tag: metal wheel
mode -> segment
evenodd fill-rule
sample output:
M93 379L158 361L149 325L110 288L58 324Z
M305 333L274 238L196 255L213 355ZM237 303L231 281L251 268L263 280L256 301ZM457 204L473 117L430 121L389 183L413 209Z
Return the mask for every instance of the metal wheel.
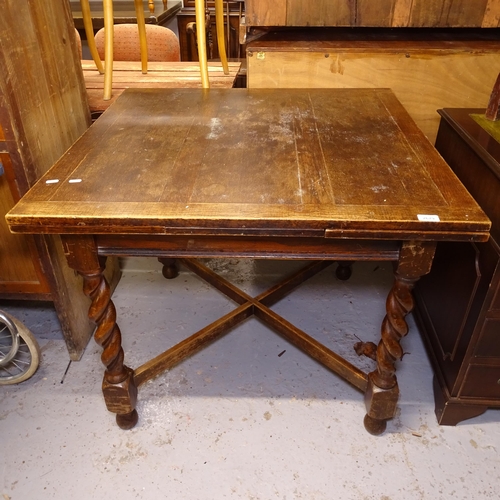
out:
M24 381L33 375L38 367L40 358L40 352L38 344L31 332L19 321L15 318L1 310L0 313L0 385L14 384Z

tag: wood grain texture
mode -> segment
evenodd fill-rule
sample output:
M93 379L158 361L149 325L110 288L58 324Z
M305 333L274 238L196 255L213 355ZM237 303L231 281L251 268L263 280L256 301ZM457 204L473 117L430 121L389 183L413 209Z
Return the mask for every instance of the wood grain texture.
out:
M332 0L281 0L277 2L252 0L246 2L247 26L341 26L380 27L497 27L500 14L500 4L495 0Z
M0 180L0 253L1 257L0 276L0 293L13 294L24 292L40 293L42 291L49 294L48 285L47 283L41 286L40 279L40 270L35 268L35 264L31 257L33 250L33 243L30 237L11 234L5 220L5 215L15 204L8 181L7 175L1 175ZM6 169L11 170L8 166L10 159L8 154L0 154L0 160Z
M352 0L334 0L314 2L303 2L300 0L287 0L287 5L286 26L352 26L357 24L356 15L356 2Z
M74 38L74 29L68 2L49 0L42 2L31 0L7 0L2 3L0 22L0 125L3 130L2 149L5 153L6 176L11 195L2 191L2 202L13 205L60 157L90 125L90 116L78 52ZM81 283L68 268L57 237L42 237L30 238L22 245L18 236L7 234L8 228L3 225L0 229L1 246L0 275L4 280L0 287L0 294L4 297L53 300L71 358L79 359L94 329L87 318L88 303L81 293ZM24 273L28 269L36 272L36 278ZM117 271L116 260L113 271Z
M482 24L482 28L494 28L500 26L500 0L488 0L485 11L485 13Z
M415 27L475 27L482 25L488 0L475 0L471 1L463 0L413 0L410 21L410 26Z
M245 0L245 15L246 21L249 26L285 26L287 17L287 4L288 0Z
M486 106L497 75L500 62L499 41L436 40L386 39L367 38L349 39L321 37L317 34L317 40L301 40L270 38L253 42L248 48L248 87L256 88L391 88L429 140L434 142L439 124L439 117L435 110L444 107L479 107Z
M127 88L202 88L199 64L190 62L170 62L166 63L148 62L148 74L142 74L139 62L113 61L113 80L112 97L107 102L103 100L104 75L100 74L92 61L82 60L82 66L89 104L91 112L102 112ZM241 62L228 62L229 74L225 75L220 63L209 62L208 66L209 80L211 88L232 88L241 66Z
M285 231L323 231L333 237L355 238L360 234L371 239L427 238L487 239L489 221L425 138L392 93L386 89L312 89L308 90L214 89L208 91L189 89L128 89L6 218L12 229L23 232L54 233L178 234L184 230L193 234L213 234L238 229L241 236L259 234L280 236ZM440 224L419 221L417 214L434 214L440 217Z

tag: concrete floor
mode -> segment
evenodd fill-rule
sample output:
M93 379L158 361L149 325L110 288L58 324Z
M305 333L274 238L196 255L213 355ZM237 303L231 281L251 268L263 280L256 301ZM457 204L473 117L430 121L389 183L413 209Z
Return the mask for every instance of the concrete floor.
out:
M398 372L401 395L397 414L381 437L370 436L363 428L364 407L362 394L286 342L256 319L250 319L211 346L140 389L138 407L140 421L132 431L121 431L105 408L100 391L101 378L100 349L92 341L81 360L70 364L54 312L48 305L1 302L0 307L16 315L38 337L44 359L34 377L20 385L0 387L0 492L2 500L81 499L293 499L378 499L469 499L498 498L500 459L500 413L494 410L454 427L438 426L434 415L432 373L421 339L410 317L410 334L404 341L405 355ZM153 259L126 259L123 277L114 296L128 364L134 367L232 309L231 302L185 270L174 280L163 279L160 264ZM346 282L337 281L331 266L279 302L273 309L365 370L371 370L373 361L356 357L351 346L359 340L377 340L387 292L392 281L390 266L385 263L356 263L352 278ZM213 262L219 272L249 293L256 294L297 266L297 262L235 261Z

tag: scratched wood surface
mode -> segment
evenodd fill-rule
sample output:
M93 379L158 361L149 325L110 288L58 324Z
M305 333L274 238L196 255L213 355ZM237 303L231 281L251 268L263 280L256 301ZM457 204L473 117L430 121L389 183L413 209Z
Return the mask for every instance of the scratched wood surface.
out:
M498 27L500 18L500 0L313 0L246 0L246 18L248 26L360 26L383 27Z
M495 30L467 30L463 32L451 29L435 30L430 33L426 30L404 29L393 30L363 29L361 33L357 30L338 28L334 30L315 28L314 30L290 29L286 31L272 30L265 35L247 45L247 86L253 88L391 88L430 142L434 144L439 124L439 116L435 110L445 107L453 108L486 106L500 68L500 37Z
M490 222L388 89L313 89L309 90L223 89L131 89L126 91L7 216L8 223L14 231L57 233L218 234L232 231L242 235L263 234L272 236L294 231L298 234L345 238L434 239L485 240Z

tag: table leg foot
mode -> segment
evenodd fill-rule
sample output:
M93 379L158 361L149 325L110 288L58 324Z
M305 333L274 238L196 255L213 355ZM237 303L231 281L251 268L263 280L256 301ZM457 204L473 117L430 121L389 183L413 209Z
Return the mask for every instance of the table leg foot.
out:
M175 259L167 258L158 258L158 261L163 264L162 272L163 276L167 279L172 279L178 276L178 270L177 266L176 261Z
M382 388L376 385L374 381L374 371L368 376L368 386L365 395L365 403L367 413L364 420L364 424L366 429L370 434L379 435L385 431L387 420L391 419L395 416L399 394L399 388L397 384L390 388Z
M336 274L337 279L344 281L348 280L351 277L352 273L352 262L339 262L335 272Z
M138 421L138 415L135 408L137 400L137 388L133 376L133 370L124 366L125 379L117 383L113 383L108 381L105 374L102 387L103 394L108 411L116 413L116 421L119 427L123 429L130 429L134 427Z
M133 428L137 424L138 420L138 412L134 409L133 411L127 414L116 414L116 422L119 427L124 430L128 430Z
M370 434L375 435L380 435L386 430L387 424L387 420L382 420L376 419L366 414L364 418L364 424L365 428Z

